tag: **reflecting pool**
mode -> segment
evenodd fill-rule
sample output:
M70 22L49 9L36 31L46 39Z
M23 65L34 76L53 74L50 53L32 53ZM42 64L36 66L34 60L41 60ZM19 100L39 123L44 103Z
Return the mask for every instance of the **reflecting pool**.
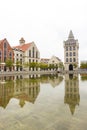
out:
M0 130L87 130L87 75L83 74L84 75L70 74L63 75L57 74L59 75L28 75L8 76L0 76Z

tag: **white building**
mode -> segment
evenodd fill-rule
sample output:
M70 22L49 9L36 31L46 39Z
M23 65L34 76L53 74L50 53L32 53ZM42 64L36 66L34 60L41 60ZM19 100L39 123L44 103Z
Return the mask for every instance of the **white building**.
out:
M54 56L53 56L49 59L48 64L51 64L58 65L61 61L58 57Z
M73 70L77 70L78 68L79 60L78 59L78 55L79 45L78 40L75 40L73 34L71 30L69 34L68 40L64 41L64 58L65 70L70 70L68 71Z
M48 64L49 65L55 65L53 66L58 67L58 69L59 71L63 69L63 63L58 57L54 56L53 56L49 59ZM62 66L61 67L61 65L62 65Z
M40 53L37 47L34 42L29 43L25 43L25 41L22 37L19 41L20 43L20 45L13 47L15 57L14 55L14 57L15 65L18 61L22 63L23 66L25 63L37 62L40 62Z

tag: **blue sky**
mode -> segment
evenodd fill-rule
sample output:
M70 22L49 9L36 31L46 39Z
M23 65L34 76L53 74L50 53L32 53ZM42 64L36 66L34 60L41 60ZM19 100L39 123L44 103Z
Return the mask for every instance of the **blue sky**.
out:
M41 59L42 58L51 58L52 55L58 56L63 62L64 56L63 40L67 40L69 33L70 30L72 30L74 35L75 39L78 39L79 43L79 61L83 60L87 60L87 14L87 10L86 5L87 7L87 1L85 0L13 0L0 0L0 39L7 38L7 39L11 46L18 45L19 43L19 39L23 36L26 42L27 43L33 41L35 42L40 52Z

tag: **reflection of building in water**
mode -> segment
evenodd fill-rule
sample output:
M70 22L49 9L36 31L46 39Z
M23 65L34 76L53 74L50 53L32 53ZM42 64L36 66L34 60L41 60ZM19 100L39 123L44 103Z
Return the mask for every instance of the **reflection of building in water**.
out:
M37 79L27 79L29 78L23 79L23 77L22 76L18 76L14 77L15 76L11 77L13 76L9 77L8 76L6 77L0 77L0 107L1 106L4 108L6 108L7 104L9 103L10 99L14 97L15 98L19 99L20 100L19 104L22 108L24 105L26 100L27 101L34 103L40 91L40 82L37 81ZM5 82L1 82L2 80ZM13 80L15 81L12 81Z
M66 74L65 77L65 92L64 103L67 103L69 106L71 113L74 114L76 105L79 105L80 100L79 89L79 82L78 75L71 75L73 74L70 75Z
M6 107L10 100L13 96L14 90L14 85L12 81L9 81L7 84L6 82L0 83L0 106L2 106L3 108L7 108Z
M49 74L51 75L42 75L41 78L41 83L50 83L52 87L56 87L57 86L62 82L63 78L63 76L61 75L56 74L58 75L53 75Z
M61 76L57 75L57 76L50 77L49 82L52 86L52 87L56 87L57 86L62 82L63 78L63 76Z
M21 107L23 107L25 103L25 101L28 101L34 103L40 91L40 83L35 79L21 79L23 80L18 80L15 82L14 89L14 97L20 99L20 103L19 103Z
M82 81L86 81L87 79L87 72L86 74L84 73L85 74L80 74L81 79Z

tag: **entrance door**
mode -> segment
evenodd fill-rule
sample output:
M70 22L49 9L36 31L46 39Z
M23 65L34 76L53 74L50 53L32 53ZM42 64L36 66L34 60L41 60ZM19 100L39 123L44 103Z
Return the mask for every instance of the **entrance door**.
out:
M73 65L71 63L69 66L69 70L72 71L73 69Z

